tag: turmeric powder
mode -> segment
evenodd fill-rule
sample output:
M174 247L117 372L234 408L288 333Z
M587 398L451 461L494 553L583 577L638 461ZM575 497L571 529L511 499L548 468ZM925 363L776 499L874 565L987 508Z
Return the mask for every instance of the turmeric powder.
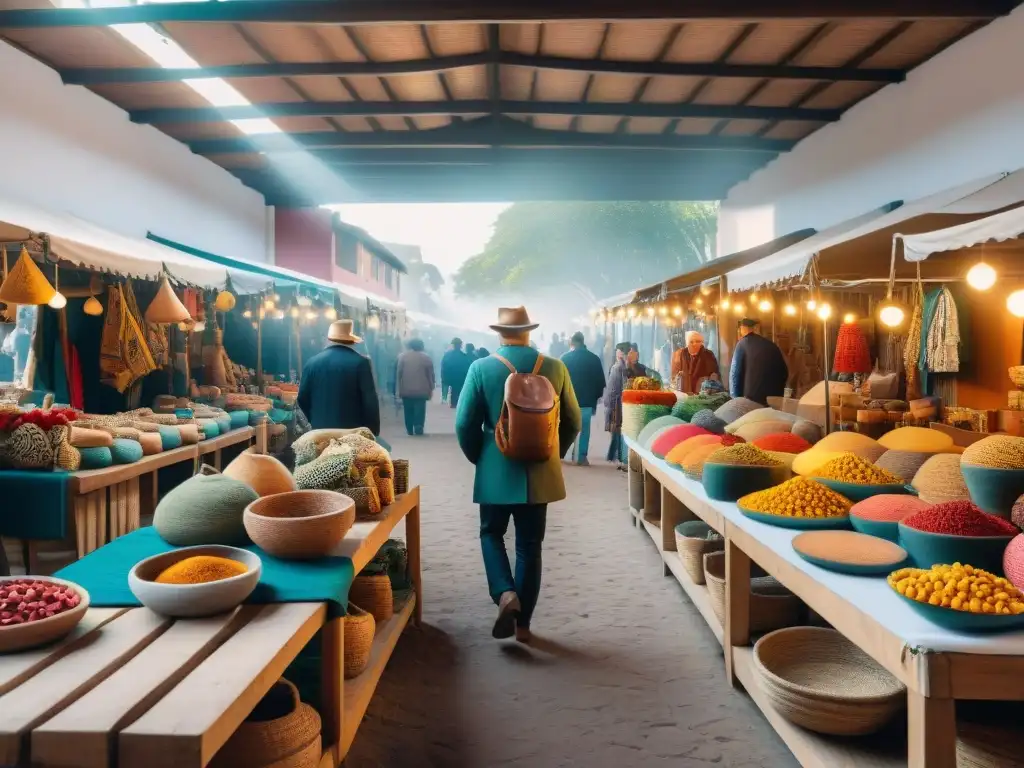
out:
M213 556L194 556L182 560L163 570L155 579L156 583L181 585L206 583L226 579L246 573L248 569L245 564L231 559Z

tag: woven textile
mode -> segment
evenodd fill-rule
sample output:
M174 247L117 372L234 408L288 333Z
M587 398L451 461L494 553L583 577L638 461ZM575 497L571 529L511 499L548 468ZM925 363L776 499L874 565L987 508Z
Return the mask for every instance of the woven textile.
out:
M867 341L861 328L857 323L844 323L839 330L833 364L833 370L840 373L866 373L872 370L870 353Z

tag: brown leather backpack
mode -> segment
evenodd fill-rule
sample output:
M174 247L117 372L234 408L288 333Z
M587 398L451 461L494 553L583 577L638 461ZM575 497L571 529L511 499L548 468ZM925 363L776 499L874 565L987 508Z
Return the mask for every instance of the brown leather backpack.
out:
M545 462L557 453L557 432L559 420L559 402L552 384L547 378L538 374L544 359L543 355L539 355L531 373L521 373L506 359L499 354L494 356L508 368L510 373L505 383L504 400L495 433L496 444L503 455L510 459L526 462Z

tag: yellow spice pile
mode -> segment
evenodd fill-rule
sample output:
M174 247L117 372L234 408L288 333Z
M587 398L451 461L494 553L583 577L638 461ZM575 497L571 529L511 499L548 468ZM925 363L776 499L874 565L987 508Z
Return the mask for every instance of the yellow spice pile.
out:
M972 465L1002 469L1024 469L1024 438L1007 435L991 435L967 447L961 457L961 463L965 465Z
M789 517L820 518L842 517L847 516L852 505L851 501L818 482L804 477L796 477L777 486L742 497L737 502L740 507L753 512Z
M1006 579L968 565L956 563L950 565L935 565L930 569L904 568L889 574L888 584L900 594L918 602L976 614L1015 615L1024 614L1024 595Z
M710 455L707 459L707 463L749 466L775 467L782 466L782 462L772 456L767 452L748 443L740 443L729 447L721 448Z
M824 464L811 474L816 477L857 484L871 485L890 484L898 484L902 482L896 475L852 453L847 453Z
M248 569L245 564L231 559L213 556L192 556L184 559L166 568L156 577L155 582L163 584L199 584L226 579L246 573Z

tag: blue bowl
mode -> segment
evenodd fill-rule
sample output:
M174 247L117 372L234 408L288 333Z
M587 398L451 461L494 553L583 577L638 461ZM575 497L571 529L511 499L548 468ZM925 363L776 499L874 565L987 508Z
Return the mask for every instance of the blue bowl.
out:
M899 530L898 521L880 521L870 520L851 514L850 519L853 528L858 532L899 543Z
M792 517L751 511L739 506L740 513L749 518L767 524L790 529L807 530L836 529L847 529L851 528L849 516L826 518L814 518Z
M902 567L906 562L905 551L903 559L898 562L868 565L852 563L814 556L802 550L800 544L801 536L814 536L814 532L806 532L795 537L792 542L794 551L804 560L824 569L844 574L862 576L884 576Z
M917 494L917 490L908 484L899 483L895 484L859 484L812 476L813 480L826 486L855 503L877 495L886 494Z
M967 632L997 632L1018 629L1024 626L1024 614L1012 615L974 614L919 602L901 595L897 591L896 596L903 601L910 604L917 612L933 623L944 628Z
M961 470L972 501L986 513L1009 519L1012 508L1017 499L1024 493L1024 469L1001 469L975 465L961 464Z
M722 501L735 501L748 494L768 489L784 482L791 476L791 470L784 465L775 467L736 465L705 462L702 475L702 483L707 494L710 499Z
M928 569L937 564L951 564L957 562L970 565L999 575L1003 574L1002 560L1005 549L1014 536L987 536L983 537L950 535L920 531L898 522L899 536L898 543L907 551L916 567Z

